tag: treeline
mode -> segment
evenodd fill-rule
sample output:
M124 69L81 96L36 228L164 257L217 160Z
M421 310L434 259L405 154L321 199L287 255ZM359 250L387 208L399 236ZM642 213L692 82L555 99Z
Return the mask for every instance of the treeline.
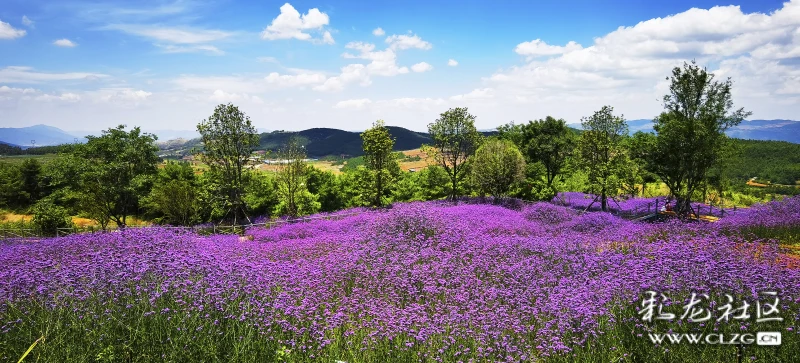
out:
M49 146L45 146L35 147L24 149L18 146L11 145L0 142L0 156L8 156L31 155L41 155L52 154L67 151L73 146L70 144Z
M782 141L766 141L734 139L732 151L724 171L725 177L737 183L742 184L752 178L756 177L758 182L786 185L795 185L800 179L800 145Z
M232 104L217 106L212 115L197 125L202 147L193 152L209 169L197 173L188 163L170 162L163 164L158 157L155 136L121 126L104 131L100 137L89 137L87 142L62 149L58 157L44 168L33 158L21 164L0 166L0 205L15 208L29 206L46 232L70 223L67 215L81 215L95 220L103 229L111 223L124 228L132 215L164 224L187 225L209 222L239 224L252 222L256 216L297 216L358 206L383 206L394 202L442 199L470 195L503 198L511 196L529 200L551 200L560 190L581 191L595 194L602 209L607 210L607 197L641 194L648 183L665 182L676 202L674 210L683 216L691 213L691 200L706 200L711 191L721 197L730 183L728 169L737 156L735 145L723 132L742 121L750 113L733 109L730 91L731 81L714 81L714 76L691 62L672 70L670 93L664 97L665 110L654 121L655 134L637 132L629 137L626 120L608 105L581 120L582 132L570 129L564 120L550 117L521 124L499 126L497 134L488 138L475 129L475 117L465 108L451 108L427 126L430 141L422 150L435 164L416 173L401 172L398 162L401 156L394 150L395 140L381 120L361 134L363 156L349 162L340 176L308 166L302 139L289 136L277 150L277 173L256 173L251 159L260 139L248 116Z

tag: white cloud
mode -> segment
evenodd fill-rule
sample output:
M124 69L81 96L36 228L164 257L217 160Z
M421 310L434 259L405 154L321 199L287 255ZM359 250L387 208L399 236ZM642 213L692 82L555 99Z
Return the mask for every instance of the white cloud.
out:
M0 82L7 83L39 83L55 81L83 80L87 81L96 80L102 78L108 77L107 75L96 73L75 72L61 73L45 73L33 71L31 67L10 66L5 68L0 69Z
M571 52L573 51L582 49L582 46L573 41L568 42L565 46L561 46L549 45L540 39L536 39L531 41L518 44L515 49L515 52L519 54L532 57L543 56L557 55Z
M33 21L27 17L28 16L23 15L21 22L26 26L30 28L34 28L34 21Z
M61 47L73 47L77 46L77 44L68 39L64 38L65 39L60 39L53 42L54 45Z
M386 38L385 42L388 44L391 49L400 50L410 49L414 48L418 49L427 50L431 49L432 47L431 43L423 40L417 35L393 35Z
M38 91L32 88L14 88L6 86L0 86L0 93L7 94L24 94L35 93Z
M491 88L484 88L482 89L476 89L466 94L460 95L456 95L449 98L451 101L474 100L481 100L490 99L495 96L495 90Z
M155 46L160 48L166 53L205 53L215 55L222 55L226 53L215 46L202 44L198 45L184 45L162 44L154 44Z
M305 14L300 14L290 3L285 3L280 9L280 13L276 18L272 20L271 24L265 28L261 34L261 38L266 40L293 39L311 41L313 36L306 31L312 30L315 31L322 31L323 27L329 24L329 18L327 14L321 12L316 8L312 8ZM330 32L326 31L323 35L321 42L327 44L333 44L334 42Z
M213 94L208 98L213 101L223 103L227 102L242 101L242 100L247 101L258 104L262 104L264 102L260 97L251 95L244 93L240 94L234 93L228 93L218 89L213 92Z
M431 71L433 68L433 66L425 62L419 62L421 63L414 64L411 68L412 71L417 72L422 72Z
M335 44L335 42L330 32L329 31L325 31L323 35L322 42L322 43L327 44Z
M281 87L292 87L312 85L321 84L325 82L327 78L324 74L318 73L302 73L295 75L281 75L276 72L271 72L265 79L266 82Z
M17 29L12 26L8 23L0 21L0 39L13 39L22 37L26 34L26 30Z
M381 36L385 35L385 31L382 28L378 27L372 31L372 34L376 36Z
M81 100L81 96L75 93L63 93L59 95L44 94L36 97L35 100L40 101L45 101L49 102L54 101L58 101L73 102L71 103L77 102Z
M231 37L234 33L225 31L202 29L187 27L168 27L153 25L123 24L110 24L103 29L118 30L130 34L152 39L157 41L166 42L177 44L196 44L207 43L224 39Z
M375 104L377 109L381 110L393 108L401 108L419 110L419 109L428 110L432 108L444 108L447 103L448 102L441 98L423 98L403 97L405 98L400 98L376 101Z
M590 46L583 47L572 41L563 46L547 44L539 39L517 45L516 52L527 57L525 64L498 71L483 80L495 90L495 98L519 106L516 112L509 106L508 118L520 118L524 109L540 105L563 110L561 117L566 117L574 122L605 104L615 105L619 111L633 118L651 118L661 110L660 100L667 91L664 78L670 74L672 68L693 59L720 77L732 77L734 81L734 103L754 112L754 117L764 117L786 107L781 101L797 96L800 89L800 64L796 61L800 54L800 0L785 2L783 8L769 14L755 13L744 14L738 6L720 6L709 9L692 9L674 15L644 21L632 26L623 26L614 31L596 38Z
M341 55L345 58L353 58L369 60L371 61L366 67L369 75L390 76L394 76L398 74L404 74L409 72L409 68L398 66L396 62L397 58L395 51L391 49L386 49L382 51L375 51L375 45L370 43L356 42L346 44L345 48L357 50L361 53L354 55L347 53Z
M178 90L189 91L202 91L213 92L217 90L223 90L234 93L255 93L264 92L269 89L268 84L259 77L239 76L204 76L184 75L170 81Z
M337 102L334 106L334 108L341 109L349 108L358 109L363 109L364 107L372 102L371 100L366 98L360 99L354 99Z
M314 87L313 90L328 92L344 90L344 85L357 82L363 86L367 86L371 84L371 80L369 76L367 67L362 64L351 64L341 68L341 73L337 76L328 78L323 84Z
M458 66L459 63L455 60L453 59L449 59L447 65L453 67Z

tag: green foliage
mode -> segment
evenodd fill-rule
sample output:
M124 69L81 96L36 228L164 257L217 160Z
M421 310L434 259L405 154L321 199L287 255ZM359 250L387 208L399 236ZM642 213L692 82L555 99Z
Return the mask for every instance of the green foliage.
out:
M318 169L308 165L306 175L306 186L308 191L313 194L318 196L318 200L321 212L330 212L345 209L348 205L348 201L346 197L345 187L339 178L331 172Z
M423 172L401 172L398 176L392 196L395 202L403 202L424 200L423 195L423 189L420 184L420 176Z
M491 138L483 143L478 149L472 159L471 175L474 183L482 194L487 193L496 198L506 197L513 184L522 181L525 175L525 161L519 150L511 141L501 139Z
M293 199L294 205L291 205L289 199L282 199L275 208L274 214L284 216L284 215L294 217L313 214L320 211L321 205L318 200L318 196L309 192L307 189L303 188L298 190Z
M467 174L469 157L473 154L480 144L482 136L474 126L475 117L469 113L467 108L452 108L441 114L439 118L427 126L432 141L431 145L424 147L426 154L432 156L436 163L443 168L449 177L451 186L450 197L453 201L459 193L459 183Z
M395 158L393 151L394 142L384 124L383 120L378 120L372 127L361 134L363 144L364 158L365 165L371 174L372 188L372 206L380 206L385 205L386 189L390 189L393 182L393 175L399 170L399 166Z
M616 194L617 190L622 186L622 175L626 168L631 166L623 144L624 137L628 134L628 127L623 117L613 115L613 108L609 106L604 106L592 116L582 118L582 126L584 130L580 137L578 148L578 163L587 173L588 181L591 191L599 196L602 210L607 211L607 196Z
M220 189L217 194L224 196L224 205L229 210L234 224L247 218L244 199L245 189L248 170L246 168L249 159L254 149L258 144L258 136L249 118L235 106L230 103L226 105L221 104L216 107L213 114L207 119L200 122L197 126L197 130L201 135L203 149L199 154L201 160L208 165L210 174L219 182L215 183Z
M743 119L751 114L741 109L732 111L733 106L731 90L732 82L729 78L725 82L714 81L714 75L692 62L673 69L672 76L667 78L670 82L669 94L664 97L664 112L655 119L654 128L656 135L654 147L649 155L651 168L668 186L672 195L677 199L676 212L684 215L691 212L690 202L694 193L705 183L709 170L718 165L726 149L730 144L724 132L729 128L738 125Z
M23 186L23 190L29 198L28 203L35 203L41 196L41 187L40 182L42 171L41 164L37 159L27 159L20 165L20 170Z
M723 170L724 177L737 184L742 184L752 178L756 177L758 182L788 185L793 185L800 181L800 145L781 141L765 141L732 139L732 143L734 150Z
M244 196L244 201L248 211L254 215L272 215L280 201L280 196L278 192L277 182L272 174L262 173L253 173L249 179L246 188L246 192Z
M40 234L48 236L56 236L59 228L69 228L73 226L71 217L65 208L55 205L50 201L45 199L37 203L32 209L34 216L31 223Z
M293 137L287 143L278 153L279 159L285 161L279 164L277 179L278 188L281 201L277 210L279 214L294 217L304 214L303 212L309 210L313 210L313 206L305 206L301 204L304 202L310 202L310 198L305 195L308 191L305 184L306 180L307 165L304 160L306 156L304 148L299 138Z
M24 205L29 198L24 189L24 183L22 177L21 171L18 165L7 163L0 163L0 206L5 207L16 207Z
M359 157L350 158L341 162L345 165L343 165L340 170L343 172L355 171L359 166L364 166L365 164L364 157L362 156L357 156Z
M78 179L74 185L79 195L81 209L104 228L111 220L121 227L125 227L127 217L138 212L139 200L149 193L151 177L157 172L156 164L158 163L157 148L154 143L156 139L154 135L142 134L138 127L125 132L125 125L104 131L101 137L89 136L88 143L76 146L68 160L76 164L71 169L78 171Z
M425 200L437 200L442 199L453 194L452 188L452 184L449 183L450 179L448 173L443 167L437 165L433 165L424 169L417 173L417 178L421 191L420 199Z
M150 194L144 198L143 203L150 211L156 223L187 226L205 221L206 212L200 198L200 187L199 182L191 166L187 163L168 162L160 171L157 176Z

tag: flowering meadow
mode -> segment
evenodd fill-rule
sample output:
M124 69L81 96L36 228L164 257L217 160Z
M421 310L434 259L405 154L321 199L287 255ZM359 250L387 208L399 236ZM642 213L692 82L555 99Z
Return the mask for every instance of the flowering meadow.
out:
M579 213L574 209L541 202L516 209L481 204L409 203L378 211L367 211L337 220L322 220L247 231L252 238L219 235L207 236L157 229L74 236L36 241L0 241L0 361L16 362L37 339L26 360L52 362L122 361L361 362L549 362L736 361L737 347L728 345L653 344L646 335L653 332L715 332L728 334L762 331L783 332L782 346L746 346L742 351L746 362L795 362L800 348L800 269L789 247L800 242L800 197L755 207L714 223L669 221L660 223L631 222L603 212ZM753 303L762 292L778 292L781 321L757 323L754 319L698 322L676 321L645 322L640 313L646 290L670 296L663 309L679 309L693 293L719 298L727 295Z

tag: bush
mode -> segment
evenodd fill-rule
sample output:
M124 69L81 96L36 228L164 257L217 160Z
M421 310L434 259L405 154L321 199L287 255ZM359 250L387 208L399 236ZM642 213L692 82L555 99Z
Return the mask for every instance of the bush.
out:
M65 208L58 206L47 200L42 200L33 207L33 212L34 216L32 220L33 225L42 235L51 236L57 235L58 228L69 228L74 227L70 216Z

